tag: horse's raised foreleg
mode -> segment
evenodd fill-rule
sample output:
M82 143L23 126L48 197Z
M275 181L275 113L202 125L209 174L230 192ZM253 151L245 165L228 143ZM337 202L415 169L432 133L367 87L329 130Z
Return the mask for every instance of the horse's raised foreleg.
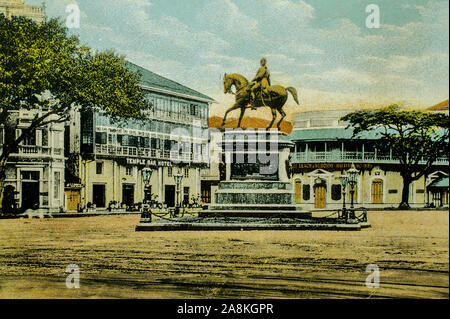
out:
M280 120L277 125L278 130L281 130L281 123L284 119L286 116L286 114L282 108L278 109L278 111L281 115L282 116Z
M228 113L234 110L239 108L239 103L236 102L235 104L228 109L225 113L221 126L224 126L225 124Z
M241 107L241 111L238 123L237 128L240 128L241 126L241 122L244 116L245 110L246 110L245 105Z
M268 130L272 127L272 126L275 121L276 117L276 109L272 108L271 107L272 117L273 117L271 122L269 126L265 129Z

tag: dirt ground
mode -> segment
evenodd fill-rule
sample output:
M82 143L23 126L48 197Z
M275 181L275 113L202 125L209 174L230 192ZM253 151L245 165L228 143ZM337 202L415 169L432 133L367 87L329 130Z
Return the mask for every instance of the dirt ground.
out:
M174 232L134 232L140 215L77 218L0 220L0 298L399 298L449 298L449 213L445 211L384 211L368 213L372 228L356 231L294 231ZM67 264L77 264L80 270L80 289L66 288ZM380 269L380 288L367 288L365 282L368 274L365 267L375 263Z

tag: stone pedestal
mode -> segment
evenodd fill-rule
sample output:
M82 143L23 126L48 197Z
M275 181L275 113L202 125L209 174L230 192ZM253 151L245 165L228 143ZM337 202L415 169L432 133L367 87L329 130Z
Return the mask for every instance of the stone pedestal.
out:
M290 152L294 145L288 138L287 134L276 131L256 130L235 130L224 132L221 146L223 151L222 158L225 163L225 180L220 181L218 189L215 193L215 203L210 206L209 212L223 213L227 212L234 215L254 214L263 215L267 213L293 213L300 210L300 206L295 204L295 196L292 182L289 175L289 158Z

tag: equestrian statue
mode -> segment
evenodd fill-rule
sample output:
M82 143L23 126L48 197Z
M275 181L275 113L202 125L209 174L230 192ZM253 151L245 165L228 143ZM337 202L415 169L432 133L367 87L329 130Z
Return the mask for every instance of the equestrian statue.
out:
M235 95L235 103L227 110L223 119L222 126L225 124L228 113L236 109L240 109L240 115L237 127L240 127L246 108L250 107L253 110L259 107L270 107L272 114L272 120L270 124L267 128L268 131L276 121L277 112L281 114L281 118L277 125L278 130L280 130L280 125L286 115L283 108L288 98L288 91L292 95L296 103L299 104L296 88L290 87L285 88L279 85L271 85L270 80L270 74L266 64L266 59L262 58L260 63L261 65L254 79L249 83L245 77L237 73L229 74L225 74L224 79L224 94L230 93ZM235 94L231 91L233 85L235 88Z

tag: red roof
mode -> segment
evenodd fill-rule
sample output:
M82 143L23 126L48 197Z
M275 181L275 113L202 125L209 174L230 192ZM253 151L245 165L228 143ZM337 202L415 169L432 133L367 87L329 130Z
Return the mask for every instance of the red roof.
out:
M448 110L449 108L449 99L446 100L440 103L428 108L427 110L436 111Z
M257 129L260 128L266 128L270 123L270 121L262 119L255 117L244 117L241 124L242 129L251 128ZM209 118L209 128L222 128L222 118L217 116L213 116ZM292 122L287 121L283 121L281 124L281 131L290 134L293 128ZM229 118L223 128L235 128L239 120L235 118ZM273 128L276 128L276 125L279 120L279 117L273 125Z

